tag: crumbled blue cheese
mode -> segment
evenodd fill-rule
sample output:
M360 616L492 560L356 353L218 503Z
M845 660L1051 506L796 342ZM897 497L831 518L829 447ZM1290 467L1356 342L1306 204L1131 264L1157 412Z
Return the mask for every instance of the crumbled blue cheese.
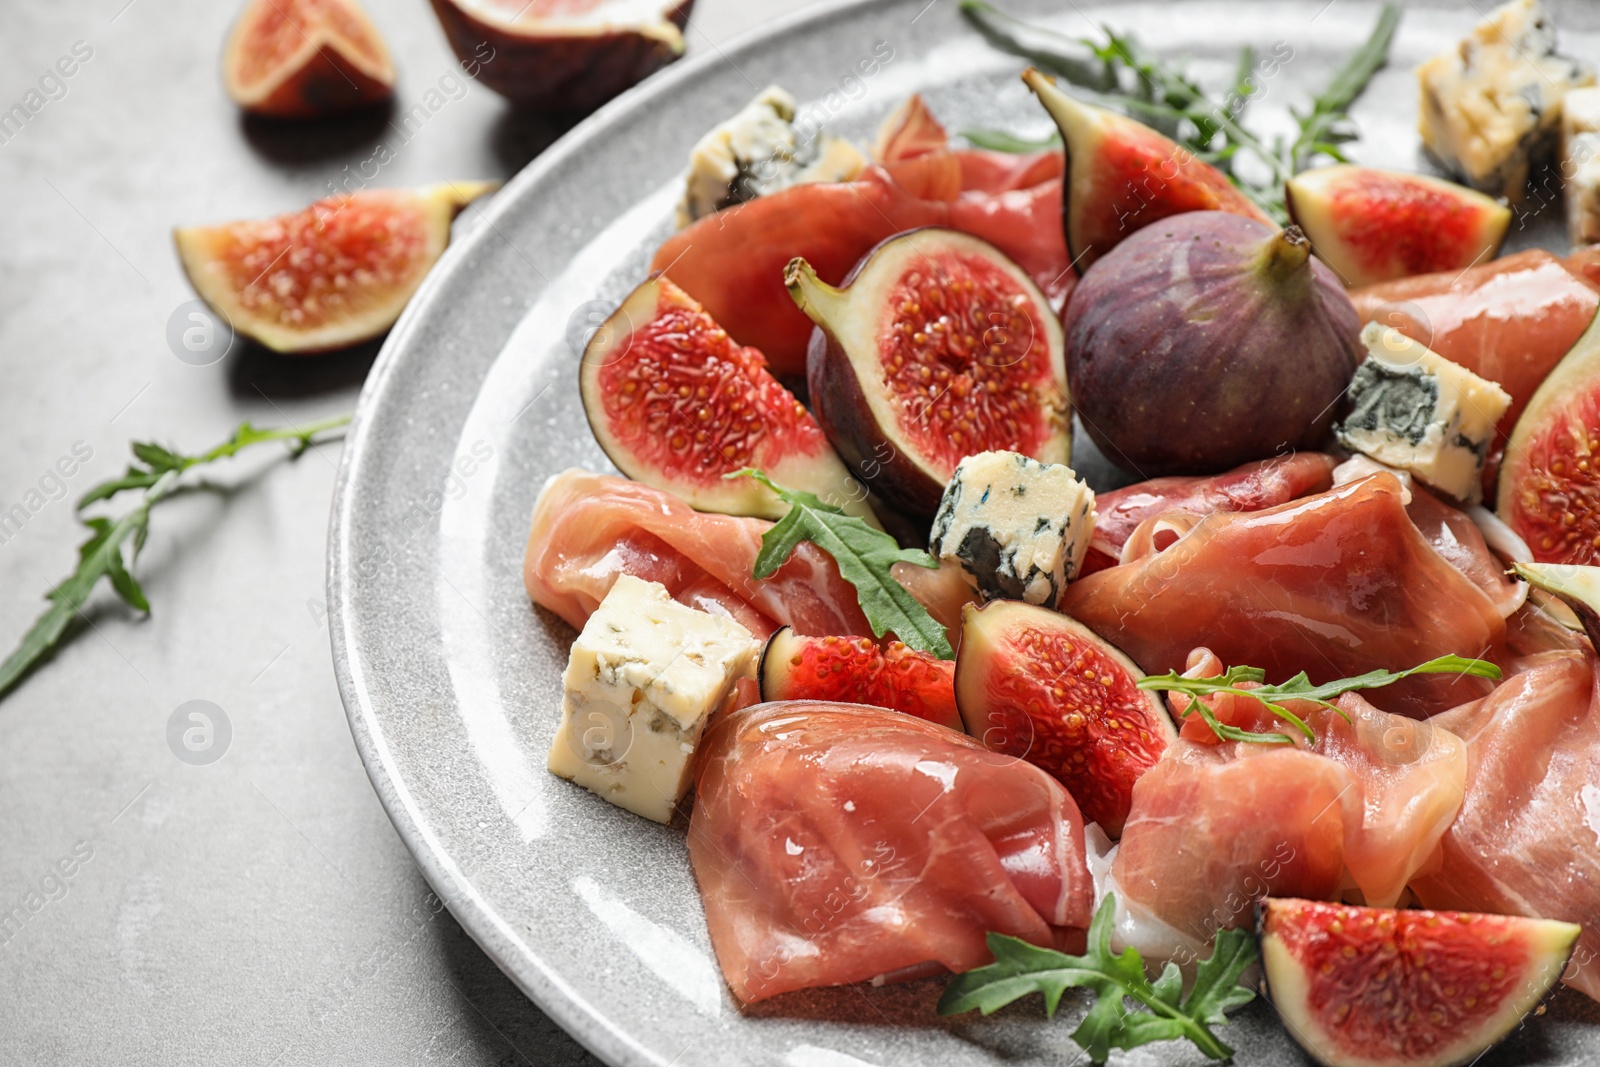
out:
M1567 95L1563 108L1563 141L1561 173L1564 183L1567 220L1571 241L1576 245L1600 243L1600 88L1589 87L1574 90Z
M1420 130L1425 148L1444 166L1480 190L1516 202L1522 198L1532 165L1553 151L1561 128L1563 98L1571 89L1595 84L1595 73L1587 65L1557 53L1556 29L1537 0L1512 0L1491 12L1458 46L1425 62L1417 71L1421 92Z
M777 86L769 86L742 110L706 134L692 149L684 196L678 207L678 223L680 227L717 211L784 188L807 183L851 180L868 164L864 156L852 143L813 127L804 130L796 126L796 102L790 94Z
M737 680L751 675L761 644L737 621L696 610L674 601L661 584L626 575L619 577L572 646L564 678L563 716L548 756L548 769L639 815L666 823L689 786L692 756L708 718L724 702Z
M1498 422L1510 404L1510 396L1499 386L1472 373L1391 328L1369 322L1360 335L1370 354L1357 370L1349 390L1351 411L1334 430L1340 443L1387 466L1407 471L1420 481L1459 500L1475 503L1481 498L1481 471Z
M1068 582L1079 573L1095 522L1094 494L1068 465L1042 463L1015 452L992 451L963 458L945 489L930 535L930 551L944 564L957 566L974 589L986 599L1011 599L1052 606Z

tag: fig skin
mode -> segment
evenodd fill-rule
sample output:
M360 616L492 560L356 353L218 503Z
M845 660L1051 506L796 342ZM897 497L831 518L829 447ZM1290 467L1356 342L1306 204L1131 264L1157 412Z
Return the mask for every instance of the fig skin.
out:
M1215 473L1290 450L1315 449L1325 441L1342 396L1364 354L1359 338L1360 318L1336 275L1310 254L1305 235L1227 212L1192 212L1161 220L1130 236L1088 270L1064 309L1068 373L1074 404L1087 432L1112 462L1141 477Z
M521 108L548 113L582 113L591 111L681 57L686 49L682 34L695 0L663 1L660 22L653 26L595 28L591 31L541 30L536 22L516 24L488 17L459 0L431 0L432 7L464 70Z

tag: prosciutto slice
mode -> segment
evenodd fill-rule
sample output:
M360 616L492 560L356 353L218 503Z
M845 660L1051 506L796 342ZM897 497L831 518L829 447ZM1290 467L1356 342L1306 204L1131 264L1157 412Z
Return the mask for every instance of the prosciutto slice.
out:
M899 713L853 705L788 702L759 705L720 720L703 742L697 796L689 831L690 859L701 891L714 950L733 993L747 1003L801 988L851 983L935 965L959 972L991 961L984 935L994 930L1053 947L1063 927L1086 927L1093 901L1081 816L1069 793L1048 774L1020 760L991 753L964 735Z
M1123 548L1136 528L1147 519L1173 512L1202 516L1221 511L1254 511L1283 504L1300 497L1330 489L1335 460L1322 453L1298 453L1250 463L1216 476L1177 476L1157 478L1096 495L1096 520L1091 541L1091 554L1084 567L1088 573L1119 562Z
M831 558L810 543L802 543L773 577L758 581L751 576L762 536L771 524L763 520L697 512L671 494L621 478L572 468L550 479L535 504L524 566L525 587L531 599L580 629L621 573L662 583L674 598L690 606L735 618L760 639L786 624L805 635L872 635L853 588L843 580ZM941 623L958 633L961 607L971 595L958 574L896 563L893 573Z
M1177 931L1193 948L1210 940L1218 929L1247 921L1250 903L1269 892L1329 900L1352 887L1368 905L1386 907L1398 902L1408 881L1428 864L1461 805L1467 769L1466 745L1434 721L1420 722L1381 711L1356 694L1346 694L1335 711L1301 701L1291 705L1316 734L1314 745L1249 698L1225 696L1206 700L1218 720L1245 730L1290 735L1291 746L1221 741L1197 714L1184 720L1178 745L1135 784L1132 809L1111 870L1128 912ZM1222 664L1207 650L1195 650L1188 675L1207 678L1221 672Z
M1432 719L1465 739L1468 755L1466 800L1440 846L1438 869L1411 883L1420 900L1428 907L1545 917L1583 924L1584 930L1563 981L1600 1000L1600 781L1600 706L1592 655L1555 651L1508 680L1488 697Z
M1126 563L1079 579L1069 586L1058 605L1131 656L1147 673L1184 669L1190 649L1208 645L1227 663L1262 667L1275 682L1305 670L1313 681L1327 681L1380 668L1403 669L1444 654L1481 655L1498 646L1506 626L1494 602L1432 547L1406 514L1403 487L1393 475L1381 473L1331 490L1259 512L1210 514L1165 547ZM1373 701L1386 710L1424 717L1486 694L1493 684L1483 679L1433 675L1374 692Z

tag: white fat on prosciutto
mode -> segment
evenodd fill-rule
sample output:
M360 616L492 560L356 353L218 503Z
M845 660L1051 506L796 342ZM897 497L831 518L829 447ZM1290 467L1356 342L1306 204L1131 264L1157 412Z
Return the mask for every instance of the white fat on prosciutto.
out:
M1489 696L1431 720L1464 738L1468 754L1466 802L1440 845L1438 868L1412 883L1417 896L1427 907L1535 916L1579 923L1585 928L1563 981L1595 999L1600 999L1600 706L1593 655L1580 652L1553 652L1531 660Z

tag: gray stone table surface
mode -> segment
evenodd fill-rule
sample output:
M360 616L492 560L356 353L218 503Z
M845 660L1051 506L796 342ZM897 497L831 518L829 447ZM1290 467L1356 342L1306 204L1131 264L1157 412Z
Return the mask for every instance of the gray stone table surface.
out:
M218 491L181 496L160 509L140 568L155 614L143 620L102 593L92 602L82 634L0 705L0 1064L597 1064L509 982L440 906L386 819L353 748L332 674L323 599L326 517L341 448L333 442L290 462L268 449L218 471ZM176 359L167 340L169 317L192 296L172 249L171 227L265 216L302 206L385 143L393 150L375 185L508 177L562 133L562 125L517 115L484 86L462 81L426 0L363 0L401 70L394 114L297 130L243 120L221 90L218 58L239 0L0 0L0 113L40 91L26 125L0 130L0 514L22 504L26 524L0 527L0 644L9 649L43 607L40 595L68 571L81 536L71 499L124 466L129 439L156 439L195 452L220 440L241 420L292 425L350 410L378 346L299 362L239 346L212 366ZM808 0L699 0L689 35L691 50L708 50ZM192 699L215 703L232 728L223 759L201 767L178 759L167 735L175 710ZM429 120L408 133L389 123L433 90ZM1594 0L1560 0L1558 15Z
M0 928L0 1064L597 1064L520 993L439 906L380 807L352 745L332 673L322 600L328 507L341 448L335 442L288 463L269 449L218 472L225 491L178 498L158 511L141 569L155 614L144 621L103 594L94 600L84 632L0 706L0 916L15 916ZM21 129L0 129L0 512L22 503L30 513L22 529L0 528L0 644L9 649L44 605L39 596L69 570L80 535L71 499L124 466L129 439L158 439L194 452L221 440L239 420L291 424L350 410L377 348L300 362L240 349L204 368L179 361L165 340L169 315L192 296L172 248L171 227L270 215L304 205L383 142L394 150L375 184L405 186L450 179L510 177L563 127L517 116L488 88L463 80L426 0L362 0L399 66L396 115L434 88L445 102L408 135L380 118L297 130L244 121L221 89L219 56L240 0L0 0L0 111L24 100L63 56L85 56L69 78L45 79L42 105ZM200 698L223 708L233 733L224 758L206 767L182 763L167 745L168 720L180 704ZM691 50L713 49L801 0L700 0L689 33Z

